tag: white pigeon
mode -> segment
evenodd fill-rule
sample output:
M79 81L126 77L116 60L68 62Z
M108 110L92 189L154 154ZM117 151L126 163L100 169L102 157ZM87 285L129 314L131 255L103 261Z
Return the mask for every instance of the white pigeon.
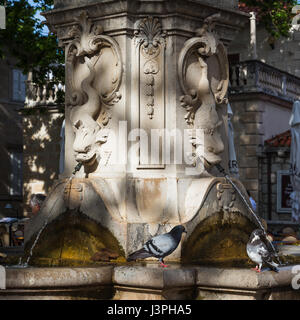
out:
M160 263L164 267L168 267L164 263L163 259L167 256L171 254L178 246L183 232L187 233L186 232L185 228L181 225L176 226L168 233L156 236L151 239L147 241L141 249L134 252L128 256L127 261L134 261L138 259L144 259L149 257L153 257L158 258Z
M247 253L250 259L257 264L255 269L257 272L261 272L261 268L264 263L267 266L272 270L279 273L278 264L273 261L273 260L276 255L276 253L266 238L265 233L261 229L257 229L252 232L248 243L247 244Z

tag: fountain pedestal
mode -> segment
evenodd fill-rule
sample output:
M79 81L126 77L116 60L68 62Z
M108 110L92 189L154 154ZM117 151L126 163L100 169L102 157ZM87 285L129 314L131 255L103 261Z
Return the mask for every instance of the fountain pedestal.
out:
M65 170L60 179L53 187L39 215L32 220L25 232L25 242L28 249L46 220L47 225L34 251L32 263L39 265L87 265L95 251L105 248L111 249L123 260L130 253L140 248L149 238L168 231L175 225L184 224L188 233L177 249L167 260L190 263L244 263L247 258L245 248L248 236L257 225L238 195L213 166L220 163L227 172L228 167L227 118L227 93L229 74L226 46L248 20L246 15L237 11L237 1L225 1L217 8L205 1L168 0L156 1L80 1L75 3L56 1L54 10L44 14L50 29L55 32L66 53L66 121ZM72 180L68 180L78 161L84 165ZM243 194L247 195L243 186L236 180Z
M241 197L216 170L215 165L220 164L228 172L227 113L227 92L229 77L226 47L248 20L248 16L237 10L237 0L216 1L196 0L77 0L67 1L55 0L55 9L45 14L49 28L55 32L66 53L65 171L54 185L40 212L25 229L25 242L27 253L37 239L29 264L37 267L22 269L7 268L0 275L0 283L5 283L5 290L0 290L0 298L89 299L280 299L299 297L298 292L290 288L294 275L290 267L277 274L267 271L259 275L248 269L236 269L249 264L246 254L246 244L252 229L259 227ZM136 263L126 263L126 256L142 246L149 238L168 231L177 224L184 224L187 234L175 251L165 259L171 268L163 269L146 261L143 265ZM92 262L92 257L108 249L114 259L106 256L107 262ZM84 164L76 176L70 179L73 169L78 162ZM237 179L233 181L247 198L245 189Z

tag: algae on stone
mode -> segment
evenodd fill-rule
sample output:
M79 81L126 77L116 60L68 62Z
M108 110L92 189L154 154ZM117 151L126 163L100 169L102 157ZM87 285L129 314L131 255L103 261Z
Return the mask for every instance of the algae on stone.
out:
M33 251L33 254L30 260L30 265L43 266L84 266L96 264L90 259L94 254L101 249L106 248L118 253L120 257L118 261L122 261L121 258L125 256L122 248L116 239L109 230L97 223L78 211L73 211L69 210L63 214L57 219L49 224L42 233ZM36 235L26 244L25 253L26 258L35 239Z

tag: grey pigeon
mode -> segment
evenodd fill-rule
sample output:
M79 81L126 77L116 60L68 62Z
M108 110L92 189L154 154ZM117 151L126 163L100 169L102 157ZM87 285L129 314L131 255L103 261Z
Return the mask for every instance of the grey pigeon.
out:
M262 264L264 264L274 271L279 273L278 264L273 261L276 255L276 253L269 242L264 232L260 229L257 229L252 232L248 243L247 244L247 253L250 259L257 264L255 270L260 273Z
M187 233L186 232L185 228L181 225L176 226L168 233L156 236L151 239L147 241L141 249L136 251L129 255L126 261L134 261L138 259L144 259L149 257L153 257L158 258L160 263L164 267L168 267L164 263L163 259L167 256L171 254L178 246L183 232Z

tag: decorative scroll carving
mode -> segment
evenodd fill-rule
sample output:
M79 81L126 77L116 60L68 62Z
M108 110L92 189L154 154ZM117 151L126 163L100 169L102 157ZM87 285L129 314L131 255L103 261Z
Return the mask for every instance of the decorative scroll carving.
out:
M212 164L220 163L222 158L218 155L225 149L219 133L219 128L222 123L219 119L216 109L216 105L227 103L226 97L229 80L229 70L227 56L225 47L217 38L216 34L212 31L214 22L220 15L213 15L206 19L202 28L196 30L196 37L187 40L183 48L180 53L178 67L179 81L184 94L180 99L182 107L186 109L185 121L199 133L197 137L194 133L191 139L191 143L195 146L197 155L207 168ZM203 137L201 142L198 138ZM196 147L201 144L202 148Z
M236 198L235 190L234 190L230 184L226 184L218 183L217 186L217 198L219 202L219 207L225 211L229 211L232 207L233 208Z
M162 48L165 48L165 42L166 32L162 30L161 25L158 19L151 16L140 21L138 25L138 29L134 31L136 45L140 47L140 53L144 56L145 60L143 67L143 71L145 79L145 84L144 93L146 97L146 107L147 113L150 119L153 119L154 114L155 98L155 84L156 76L160 70L159 63L159 57Z
M100 154L100 146L107 141L108 130L106 128L110 119L109 107L118 102L121 96L118 92L121 80L122 67L120 50L116 41L112 38L103 34L103 28L99 25L94 25L88 17L86 12L82 12L76 19L77 25L73 26L68 32L68 36L73 39L67 48L67 86L69 92L66 98L68 107L70 108L70 119L74 129L75 137L73 146L76 161L84 163L85 167L92 167Z

